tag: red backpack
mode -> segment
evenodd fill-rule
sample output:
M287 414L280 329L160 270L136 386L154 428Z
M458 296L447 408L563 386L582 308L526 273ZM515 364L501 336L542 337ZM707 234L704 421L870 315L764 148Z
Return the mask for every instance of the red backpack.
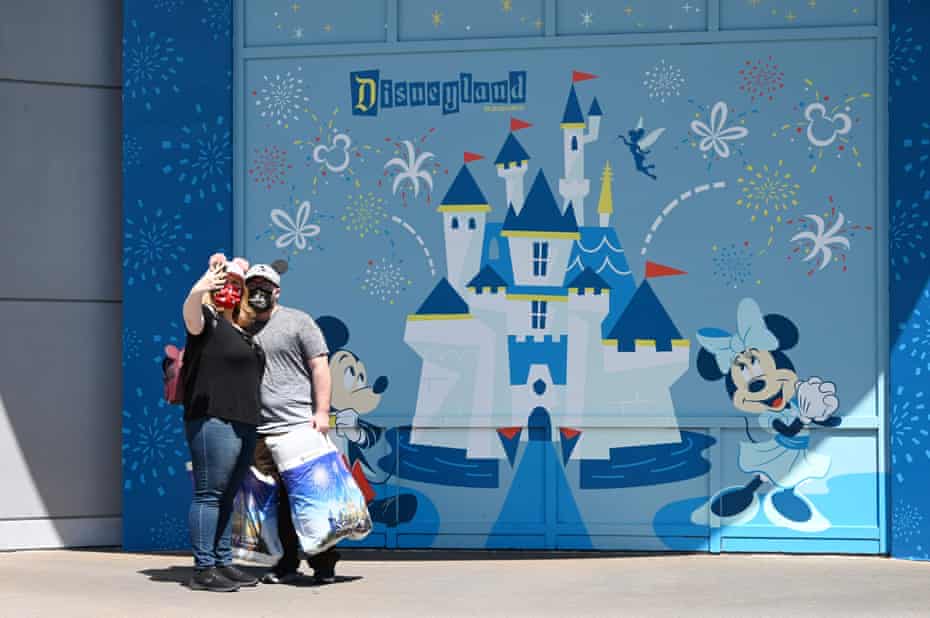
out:
M165 346L164 350L166 355L162 362L164 390L164 400L171 404L182 404L184 399L184 393L183 382L181 378L184 350L170 344Z

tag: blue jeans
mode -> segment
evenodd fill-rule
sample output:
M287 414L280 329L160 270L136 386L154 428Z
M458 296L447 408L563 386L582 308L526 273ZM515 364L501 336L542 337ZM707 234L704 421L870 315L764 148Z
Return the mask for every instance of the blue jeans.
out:
M209 417L185 422L185 431L192 458L192 469L194 480L194 495L189 514L189 526L196 569L228 565L233 561L231 544L233 503L236 494L251 464L256 442L256 426Z

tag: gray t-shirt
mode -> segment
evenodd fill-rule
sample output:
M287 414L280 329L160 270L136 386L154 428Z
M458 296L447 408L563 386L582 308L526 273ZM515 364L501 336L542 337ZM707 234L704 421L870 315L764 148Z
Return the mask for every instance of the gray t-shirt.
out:
M299 310L279 306L267 322L256 321L251 330L264 351L267 360L261 386L261 422L257 431L262 434L276 434L288 432L295 427L311 423L313 411L311 373L308 364L309 360L329 352L320 329L310 316Z

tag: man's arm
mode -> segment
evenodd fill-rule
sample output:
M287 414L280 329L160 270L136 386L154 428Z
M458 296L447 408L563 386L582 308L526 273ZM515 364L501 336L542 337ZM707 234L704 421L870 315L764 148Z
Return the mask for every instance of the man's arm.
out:
M331 379L327 354L322 354L309 359L308 364L310 370L313 394L314 422L318 431L325 434L329 431L331 394Z

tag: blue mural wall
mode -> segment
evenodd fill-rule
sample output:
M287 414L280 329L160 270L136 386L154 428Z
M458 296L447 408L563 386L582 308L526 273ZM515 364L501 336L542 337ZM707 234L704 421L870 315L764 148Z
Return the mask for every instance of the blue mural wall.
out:
M187 516L192 482L184 464L190 459L184 436L181 409L162 402L161 361L165 344L183 346L184 332L180 309L184 298L212 252L232 249L232 10L228 0L130 0L124 3L123 72L123 189L124 209L123 232L123 387L122 436L124 547L131 550L176 549L188 546Z
M891 298L890 312L892 335L890 391L892 403L889 434L891 454L892 538L891 549L893 556L923 560L930 559L930 499L921 484L930 472L930 457L926 436L930 430L930 417L924 397L927 388L929 339L930 292L928 288L930 265L927 260L930 219L930 180L927 175L930 152L930 117L921 102L927 87L927 47L930 42L930 7L925 3L899 0L892 3L889 47L890 151L891 217L890 226Z
M876 2L602 2L498 0L471 3L467 14L453 1L346 2L311 11L299 2L164 1L126 4L125 99L124 537L127 549L184 548L190 483L179 410L160 403L160 347L183 341L179 304L210 252L236 250L254 260L286 259L284 302L348 326L335 345L358 354L366 378L333 366L340 443L373 484L376 531L366 543L390 547L520 547L885 552L883 357L874 352L886 339L881 301L883 268L883 81L880 76L884 18ZM895 17L902 50L891 58L894 97L916 87L920 41ZM924 505L895 484L895 552L903 525L918 557ZM920 269L921 193L914 193L905 214L898 263ZM758 409L740 399L761 376L803 384L795 396L769 391ZM919 121L910 130L910 179L923 178ZM921 438L911 414L907 440L892 446L895 468ZM904 325L907 312L895 270L891 323ZM380 382L379 398L360 402L351 396ZM921 391L913 384L909 406L918 409ZM750 348L767 352L758 358L733 356ZM238 174L232 169L232 134L236 135ZM240 86L232 92L232 51ZM894 10L919 11L904 0ZM234 12L243 27L232 37Z

